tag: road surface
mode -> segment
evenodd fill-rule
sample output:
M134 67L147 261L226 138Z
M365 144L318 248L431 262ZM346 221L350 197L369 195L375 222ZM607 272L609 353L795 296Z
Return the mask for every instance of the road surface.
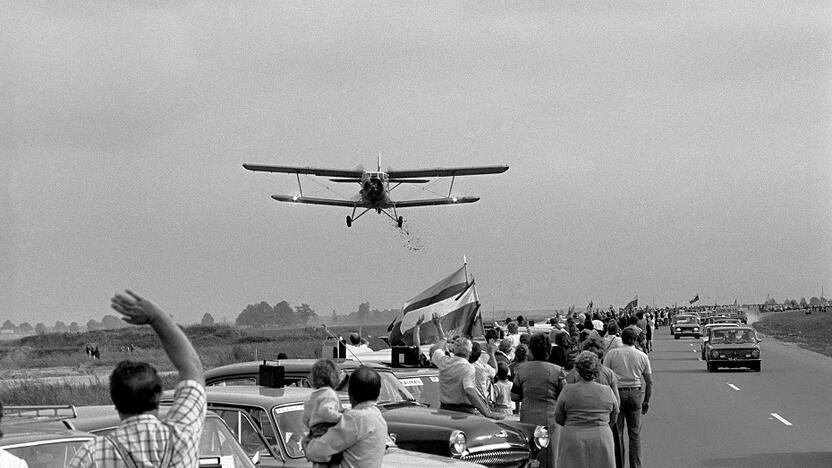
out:
M724 369L709 374L700 356L699 340L691 338L674 339L665 325L654 333L654 350L650 355L655 384L649 412L642 420L643 459L646 467L733 467L737 468L832 467L832 406L829 395L832 390L832 359L797 347L761 336L762 371L758 373L743 369Z

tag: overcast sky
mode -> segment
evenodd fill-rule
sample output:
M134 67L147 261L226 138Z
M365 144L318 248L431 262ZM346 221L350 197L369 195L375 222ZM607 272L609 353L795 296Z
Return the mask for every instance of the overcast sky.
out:
M232 320L251 302L308 303L321 315L352 312L365 300L378 309L395 308L460 266L466 255L485 311L595 304L621 306L638 294L641 304L683 304L697 293L706 302L762 302L768 293L778 300L832 294L832 14L830 2L683 2L661 7L652 2L611 6L606 2L331 2L77 2L0 0L0 301L0 319L21 322L85 321L110 313L109 296L127 287L142 293L183 322L196 322L206 313ZM293 176L247 172L243 162L344 168L373 167L381 153L383 170L508 163L508 173L455 180L454 194L481 196L478 204L404 210L406 233L397 231L389 219L370 212L347 229L349 209L276 203L269 195L297 192ZM335 196L317 180L303 179L305 195ZM417 187L399 187L399 199L434 195ZM426 187L434 193L448 193L448 179ZM340 185L331 189L349 197L357 187Z

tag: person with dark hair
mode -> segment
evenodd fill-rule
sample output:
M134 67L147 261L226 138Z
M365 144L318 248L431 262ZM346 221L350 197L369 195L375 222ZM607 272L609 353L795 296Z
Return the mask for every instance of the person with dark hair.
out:
M0 467L5 468L28 468L28 465L26 461L13 455L0 447ZM3 405L0 401L0 422L2 422L3 412ZM3 436L2 430L0 430L0 440Z
M618 399L609 386L596 382L602 365L593 351L583 351L576 357L575 370L579 378L578 382L567 385L561 393L556 403L555 411L555 421L564 428L560 432L558 460L559 466L570 467L614 468L615 464L613 433L609 425L610 420L616 417L619 407Z
M549 340L548 333L535 333L530 340L529 349L533 359L515 367L512 391L512 400L521 402L520 411L520 421L526 423L546 426L549 432L550 442L546 459L541 461L546 466L552 468L556 466L558 431L554 418L555 403L561 390L565 384L562 368L547 361L551 346Z
M346 345L347 357L350 358L372 352L374 351L369 346L369 342L358 333L354 332L349 335L349 340L344 344Z
M337 424L341 417L341 403L334 389L340 382L340 373L334 362L328 359L320 359L313 364L308 378L311 386L315 389L304 404L301 420L308 430L308 438L313 439L322 436L331 427ZM331 457L327 463L314 463L313 467L323 467L338 464L341 460L337 454Z
M637 339L637 331L633 328L628 327L623 330L621 335L623 346L611 350L606 354L603 363L615 372L619 380L618 385L620 400L620 411L616 423L619 441L623 452L624 446L624 428L626 423L628 439L628 456L630 468L641 468L642 464L640 436L640 420L642 415L648 412L650 399L652 394L652 371L648 356L634 346Z
M121 361L110 376L110 394L121 421L114 434L98 438L78 449L68 466L74 468L89 467L104 468L125 466L128 459L138 466L197 466L199 442L206 413L206 400L202 364L198 355L182 330L169 315L147 300L128 290L125 295L117 294L111 300L111 307L122 315L122 319L133 325L150 325L158 336L167 355L179 373L179 381L175 388L173 404L163 419L157 417L158 405L162 390L161 380L153 366L145 362Z
M342 453L341 468L371 468L380 467L387 445L392 443L388 435L387 425L376 404L381 389L381 379L378 373L370 367L361 366L351 374L348 385L351 408L344 411L338 423L330 428L320 437L312 439L305 437L303 443L307 459L317 463L326 463L335 454Z
M494 411L508 416L512 414L512 408L511 393L512 383L509 379L509 367L507 363L502 361L497 363L497 368L495 380L493 387L494 391Z

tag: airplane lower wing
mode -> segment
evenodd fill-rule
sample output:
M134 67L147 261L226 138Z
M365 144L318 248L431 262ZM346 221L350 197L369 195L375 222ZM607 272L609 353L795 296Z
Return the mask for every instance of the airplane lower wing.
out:
M428 199L406 200L396 201L393 203L396 208L404 208L424 206L447 205L470 203L474 203L481 198L474 196L468 196L466 197L458 197L440 198Z
M427 169L405 170L390 170L386 173L390 179L422 178L439 177L447 177L464 176L502 173L508 170L509 166L505 165L495 165L493 166L459 167L455 168L441 168Z
M360 180L363 173L363 170L347 170L307 167L285 166L264 165L244 163L243 166L246 170L261 172L272 172L296 174L305 174L317 176L332 177L340 177Z
M272 195L272 198L278 201L285 202L305 204L323 205L347 207L351 208L364 206L360 201L356 201L337 199L330 199L299 196Z

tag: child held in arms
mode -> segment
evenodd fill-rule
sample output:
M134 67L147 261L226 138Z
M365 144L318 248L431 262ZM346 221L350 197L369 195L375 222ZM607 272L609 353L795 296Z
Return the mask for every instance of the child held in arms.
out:
M308 437L312 439L320 437L325 434L328 428L337 424L341 417L341 405L335 389L340 380L340 373L333 361L326 359L320 359L313 365L308 379L314 389L309 398L304 404L304 409L302 415L302 421L308 429ZM314 468L339 466L341 461L341 455L337 454L331 457L329 463L313 463Z

